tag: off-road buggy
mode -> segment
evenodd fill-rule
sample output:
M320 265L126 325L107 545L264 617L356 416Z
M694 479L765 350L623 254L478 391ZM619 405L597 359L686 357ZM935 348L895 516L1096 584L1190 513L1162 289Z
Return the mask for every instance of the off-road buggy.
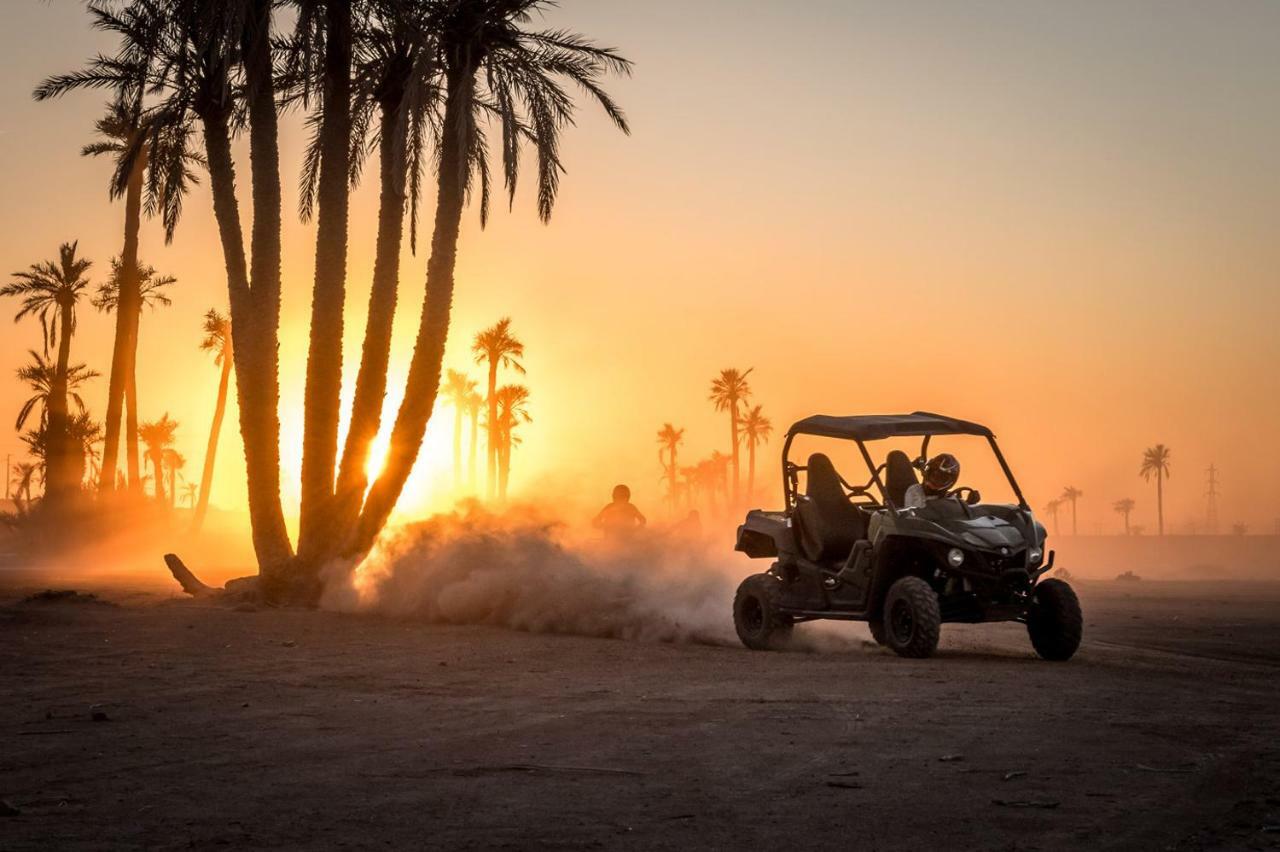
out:
M1076 652L1082 637L1082 611L1073 589L1060 579L1041 579L1053 568L1054 552L1045 553L1045 528L1036 521L991 431L982 425L924 412L905 415L813 416L795 423L788 431L782 452L785 507L782 511L751 510L739 528L736 548L752 558L775 558L768 572L750 576L739 586L734 603L734 621L740 639L749 648L763 650L783 644L796 623L819 619L866 621L875 640L905 657L928 657L936 649L942 622L1025 622L1034 649L1043 659L1065 661ZM907 492L925 466L931 438L944 435L985 437L1017 503L985 504L977 491L964 485L913 508L904 507ZM851 484L842 478L826 453L812 453L803 467L788 458L797 435L853 442L871 477L865 484ZM871 441L921 437L918 457L894 449L877 465L867 446Z

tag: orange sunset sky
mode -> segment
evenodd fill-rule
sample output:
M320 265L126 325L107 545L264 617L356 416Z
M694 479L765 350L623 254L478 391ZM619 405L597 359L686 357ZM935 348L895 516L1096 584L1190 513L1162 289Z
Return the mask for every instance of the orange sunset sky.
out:
M806 414L930 409L991 424L1037 509L1069 483L1082 489L1080 532L1116 530L1115 499L1137 498L1135 521L1155 530L1155 489L1137 476L1143 448L1161 441L1174 449L1166 515L1174 531L1204 516L1204 468L1220 467L1223 521L1270 533L1280 517L1280 468L1273 439L1280 431L1280 287L1280 5L1263 2L843 2L839 0L564 0L547 25L565 25L620 48L637 64L633 79L609 82L635 126L627 139L586 106L564 145L568 173L552 224L542 226L526 193L481 232L475 210L465 218L447 367L470 369L471 334L507 314L526 345L533 418L512 466L515 497L564 496L583 507L604 502L614 481L630 482L642 509L660 515L656 432L665 420L687 428L684 462L728 448L728 423L706 400L710 380L721 367L753 367L752 388L779 431ZM90 92L39 105L29 98L37 81L113 47L72 0L7 0L0 15L0 268L6 273L56 255L57 244L78 238L99 282L120 247L123 208L107 199L108 162L79 157L103 100ZM179 279L172 308L143 316L139 389L143 420L168 412L181 423L178 446L197 473L213 407L218 370L198 348L201 314L227 301L206 181L188 199L175 242L166 248L157 224L144 228L142 260ZM295 505L314 230L287 216L282 369L286 502ZM376 185L370 178L353 199L346 341L348 395L358 362L375 237ZM439 406L400 510L410 515L448 504L452 411ZM426 258L406 251L392 387L402 382L420 306ZM228 417L212 502L234 510L245 500L238 425ZM84 310L72 357L107 373L113 319ZM39 339L36 324L0 324L0 363L8 377ZM286 205L292 211L304 135L296 114L286 121L282 144ZM24 391L12 378L0 380L1 452L23 452L9 425ZM779 438L763 449L762 472L774 480ZM89 390L89 407L102 416L106 376Z

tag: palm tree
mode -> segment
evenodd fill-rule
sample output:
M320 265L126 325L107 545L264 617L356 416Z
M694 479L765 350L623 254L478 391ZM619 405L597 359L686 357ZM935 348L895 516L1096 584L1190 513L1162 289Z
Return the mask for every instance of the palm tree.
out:
M189 167L201 161L184 147L152 158L151 148L158 138L148 133L147 118L142 106L143 81L141 71L132 81L122 83L96 126L99 139L81 149L85 156L111 155L116 165L110 183L110 198L125 200L124 243L114 276L118 299L130 308L140 303L138 248L145 182L147 208L163 218L167 241L171 239L181 210L181 201L188 185L196 181ZM127 385L133 380L136 360L138 312L131 309L117 313L108 392L106 432L100 490L112 490L115 486L121 414L124 407ZM137 487L139 461L137 452L135 404L128 463L130 481ZM155 162L178 166L177 174L163 173L150 167ZM172 143L172 136L159 136L160 144Z
M45 356L51 346L58 346L58 356L48 398L49 461L47 495L55 499L78 488L78 483L72 478L72 447L66 443L69 422L67 391L71 340L77 325L76 307L88 285L87 274L92 262L77 256L77 242L61 245L58 259L33 265L26 271L14 273L12 281L0 289L0 295L22 298L22 305L15 317L15 322L29 315L40 320Z
M182 499L185 500L189 509L194 509L196 505L200 490L199 486L195 483L191 482L187 482L182 489Z
M1158 444L1153 447L1146 449L1144 453L1140 473L1144 480L1149 482L1153 475L1156 479L1157 485L1158 535L1164 536L1163 499L1163 482L1170 474L1171 449L1162 444Z
M476 391L477 383L458 371L450 369L442 392L454 409L453 455L454 459L453 474L455 488L461 487L462 479L462 438L463 418L469 397Z
M371 488L348 551L365 552L386 521L408 478L434 405L450 318L459 232L463 207L473 188L479 201L482 224L487 214L489 179L487 138L481 124L490 119L498 125L504 181L511 201L516 190L521 142L532 144L537 160L537 205L541 220L551 219L563 167L559 151L560 132L573 121L574 100L563 84L575 85L601 106L619 129L629 131L625 116L600 85L607 73L629 74L631 64L612 49L596 46L582 36L563 30L533 31L526 28L533 15L551 5L545 0L456 0L439 4L431 28L439 34L443 103L439 137L435 225L428 264L426 293L402 406L392 433L388 463Z
M519 441L514 432L522 423L530 423L532 419L527 409L530 396L528 388L522 385L505 385L498 389L496 394L498 414L499 456L499 500L505 502L507 498L512 449Z
M31 504L33 499L31 493L32 485L39 468L37 464L29 462L19 462L12 465L11 472L12 477L11 484L13 489L15 506L20 514L24 514Z
M212 309L206 313L203 326L204 336L199 347L204 351L213 353L215 364L221 366L218 392L199 487L199 496L192 523L192 533L199 533L208 509L211 485L215 466L216 453L227 402L234 355L231 324L229 318Z
M141 489L138 439L137 434L138 413L136 371L136 349L139 337L140 318L144 308L170 307L172 303L167 290L178 282L174 276L159 276L155 269L138 261L135 254L132 274L127 274L122 258L112 258L112 274L99 288L92 301L94 306L105 313L117 312L127 291L136 315L123 329L129 334L128 344L133 351L124 355L117 368L124 382L125 430L126 455L131 487L137 490ZM104 480L99 481L99 488L105 490ZM114 482L114 470L109 477ZM110 415L110 391L109 387L109 411Z
M35 408L40 408L39 424L43 426L48 420L51 394L57 381L56 366L48 362L37 351L29 350L31 363L17 369L17 378L27 384L35 392L21 407L15 423L15 429L22 430ZM66 381L67 399L75 404L79 412L85 411L85 404L79 392L80 386L90 379L98 377L98 373L88 369L83 363L68 368Z
M171 448L165 448L163 455L164 464L168 477L168 503L171 508L176 507L177 493L177 479L182 477L181 472L185 466L185 458L182 454Z
M682 443L685 430L676 428L668 421L657 434L657 439L660 447L658 456L668 482L668 499L673 513L677 508L677 504L679 489L679 470L677 458L677 447Z
M508 316L500 320L494 325L476 334L471 348L477 365L488 365L488 390L487 401L488 407L487 434L488 458L488 498L493 499L497 487L498 467L498 456L501 444L498 428L498 399L496 395L499 366L510 368L521 374L526 372L520 360L524 355L524 344L510 332L511 320Z
M146 449L145 456L151 466L156 500L163 505L167 503L165 492L165 473L166 453L170 451L178 423L170 418L167 411L160 420L143 423L139 426L139 436Z
M1078 535L1077 518L1077 502L1080 497L1084 496L1084 492L1073 486L1066 486L1062 494L1060 499L1071 504L1072 514L1072 536Z
M1055 536L1059 533L1059 511L1063 502L1063 498L1056 498L1047 502L1044 508L1047 514L1051 517Z
M747 378L753 368L743 372L733 369L724 369L712 382L709 400L713 402L717 411L728 411L730 416L731 434L731 451L733 475L733 499L737 501L740 484L739 439L739 422L740 418L738 404L749 398L751 393Z
M99 455L95 445L102 439L102 425L91 418L87 410L70 417L62 442L64 461L67 467L65 474L78 490L84 483L86 472L91 472L96 468ZM34 457L47 491L49 481L48 464L50 456L51 435L48 422L41 422L36 429L27 430L20 438L27 445L29 453Z
M748 496L754 494L756 448L759 444L766 442L772 431L771 421L763 415L761 406L757 405L747 411L744 417L742 427L748 450Z
M472 391L468 396L465 402L468 415L470 419L470 435L469 446L468 477L470 490L474 494L477 488L477 457L479 417L485 403L485 398L477 392Z
M1131 534L1130 516L1136 505L1135 501L1131 498L1122 498L1113 504L1113 510L1122 515L1124 519L1124 527L1126 536Z

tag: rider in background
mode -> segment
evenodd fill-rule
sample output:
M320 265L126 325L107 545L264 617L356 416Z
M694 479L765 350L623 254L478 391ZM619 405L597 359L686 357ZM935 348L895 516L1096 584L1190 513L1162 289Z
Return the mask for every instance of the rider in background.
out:
M627 537L646 525L646 518L630 501L631 491L625 484L618 484L612 491L612 502L608 504L598 513L593 522L593 526L603 531L608 538L622 538Z
M929 500L945 497L958 481L960 472L960 465L956 457L949 453L942 453L931 458L925 466L922 483L913 484L905 491L904 508L923 508Z

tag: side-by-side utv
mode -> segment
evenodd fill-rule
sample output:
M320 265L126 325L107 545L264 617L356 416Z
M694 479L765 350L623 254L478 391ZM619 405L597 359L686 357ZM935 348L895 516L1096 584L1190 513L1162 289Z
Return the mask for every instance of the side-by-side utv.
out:
M1045 529L1034 517L991 431L983 425L918 411L909 415L813 416L795 423L788 431L782 452L785 507L782 511L751 510L739 528L736 549L753 558L775 558L768 572L748 577L739 587L733 607L737 634L748 648L763 650L781 645L797 622L824 619L867 621L874 639L904 657L928 657L936 649L942 622L1025 622L1034 649L1043 659L1063 661L1075 654L1082 637L1082 614L1075 592L1061 579L1042 579L1053 567L1054 553L1045 554ZM984 437L1018 501L1013 504L986 504L976 490L962 485L907 508L907 494L926 466L931 438L947 434ZM866 483L852 484L842 478L827 455L814 452L803 467L788 459L794 438L802 435L853 442L871 474ZM890 451L878 465L867 445L887 438L922 438L919 455L913 459L900 450Z

